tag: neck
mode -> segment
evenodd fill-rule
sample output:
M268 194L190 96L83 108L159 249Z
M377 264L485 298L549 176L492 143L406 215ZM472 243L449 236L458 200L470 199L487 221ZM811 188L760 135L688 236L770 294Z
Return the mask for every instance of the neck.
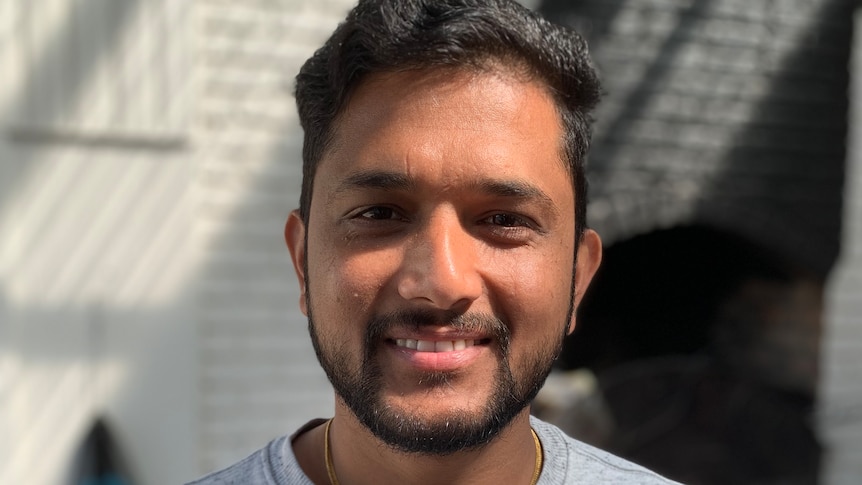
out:
M402 452L395 450L381 441L356 420L355 416L339 402L336 406L336 415L330 427L330 444L334 469L341 485L358 485L380 483L380 478L386 476L387 482L409 484L443 483L448 484L505 483L530 484L535 466L535 444L530 430L528 409L523 410L492 442L477 449L455 453L444 456L433 456ZM312 431L319 434L319 439L297 440L294 444L298 460L302 456L313 458L313 463L299 463L316 484L328 484L322 447L324 426L320 426ZM298 448L303 440L316 449L301 453Z

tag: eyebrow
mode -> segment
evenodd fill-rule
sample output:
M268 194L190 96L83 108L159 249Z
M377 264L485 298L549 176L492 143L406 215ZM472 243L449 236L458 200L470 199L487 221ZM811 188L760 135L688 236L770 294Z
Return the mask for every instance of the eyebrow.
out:
M394 172L384 171L373 170L358 172L349 176L340 182L334 191L335 195L351 190L360 189L403 190L411 190L414 186L413 181L406 175Z
M529 199L537 199L545 203L553 205L553 200L543 191L539 188L531 184L522 181L510 180L493 180L479 182L474 186L482 192L492 195L503 197L507 197Z
M405 174L382 170L367 170L352 174L340 182L333 192L336 196L347 191L359 189L369 189L388 190L411 191L416 187L414 180ZM470 188L482 193L499 197L534 200L553 212L558 212L553 199L537 186L523 181L515 180L483 180L471 184Z

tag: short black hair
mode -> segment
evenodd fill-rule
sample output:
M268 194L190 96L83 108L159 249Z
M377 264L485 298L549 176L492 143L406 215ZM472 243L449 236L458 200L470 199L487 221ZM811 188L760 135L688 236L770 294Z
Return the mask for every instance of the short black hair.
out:
M588 54L586 42L574 31L548 21L512 0L361 0L323 46L304 64L296 78L295 93L301 125L304 130L302 190L299 209L302 220L307 224L316 169L333 136L336 122L356 88L369 74L446 67L513 72L526 75L544 85L555 100L564 132L563 157L572 180L575 196L575 221L578 240L586 226L586 182L584 174L584 162L590 141L591 112L600 97L600 84Z

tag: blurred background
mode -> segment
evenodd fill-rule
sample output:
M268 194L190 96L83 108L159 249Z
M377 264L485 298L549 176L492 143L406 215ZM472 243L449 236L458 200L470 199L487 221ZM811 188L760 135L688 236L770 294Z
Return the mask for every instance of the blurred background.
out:
M283 222L299 197L301 135L291 94L293 78L302 62L324 41L353 4L351 0L7 0L0 2L0 372L0 484L71 485L99 476L139 485L180 483L229 464L312 418L331 415L332 393L316 362L297 303L298 290L282 237ZM591 189L589 222L604 238L606 260L582 306L579 325L533 411L583 439L688 483L862 483L862 244L862 108L862 41L853 41L856 2L847 0L526 0L524 4L582 32L588 39L607 92L599 109L588 173Z

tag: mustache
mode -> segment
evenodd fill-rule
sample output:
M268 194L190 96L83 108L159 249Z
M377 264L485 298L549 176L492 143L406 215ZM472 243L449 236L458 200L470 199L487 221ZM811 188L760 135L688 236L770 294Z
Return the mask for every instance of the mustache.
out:
M443 326L452 328L458 331L487 334L495 339L504 355L507 355L510 337L509 327L500 319L490 314L477 312L473 313L439 312L427 310L413 309L415 310L401 310L372 316L366 328L366 349L372 349L391 328L398 327L416 330L429 326Z

